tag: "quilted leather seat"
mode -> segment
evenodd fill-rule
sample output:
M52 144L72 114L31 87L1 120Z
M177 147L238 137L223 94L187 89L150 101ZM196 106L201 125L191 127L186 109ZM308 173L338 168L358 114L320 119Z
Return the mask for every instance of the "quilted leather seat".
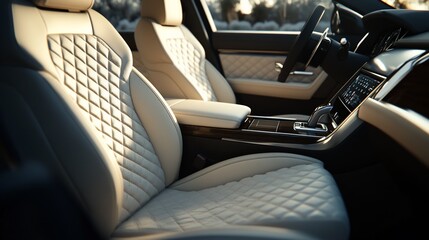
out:
M15 121L25 121L27 127L21 130L29 146L20 149L33 159L43 159L69 187L86 211L97 230L103 237L128 238L221 237L251 238L257 236L261 238L322 239L347 239L349 232L348 217L339 191L332 177L323 167L322 162L306 156L283 153L266 153L243 156L227 160L179 180L178 175L182 151L182 137L176 119L162 97L146 78L133 68L131 51L121 37L105 18L91 9L93 0L52 0L44 1L6 0L1 2L0 23L5 32L1 40L1 66L2 78L0 87L10 93L10 102L27 106L18 110L18 117L23 112L30 112L29 116Z
M135 30L135 39L144 74L160 92L165 98L186 99L192 99L208 101L217 101L231 103L236 103L236 99L233 91L229 84L226 80L209 61L205 60L205 52L203 47L187 28L182 25L182 9L180 0L142 0L141 5L141 18Z

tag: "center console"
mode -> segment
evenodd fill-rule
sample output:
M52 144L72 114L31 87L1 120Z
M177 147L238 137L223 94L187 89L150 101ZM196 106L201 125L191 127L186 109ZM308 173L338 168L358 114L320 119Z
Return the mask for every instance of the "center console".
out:
M290 134L308 136L326 136L326 134L329 130L327 126L322 123L318 123L317 127L310 128L305 125L306 121L300 121L295 119L281 118L275 118L256 116L249 116L244 123L242 127L244 131L267 132L271 133L286 134Z
M314 144L330 135L343 120L370 94L377 88L384 79L368 72L362 70L353 79L349 81L327 105L321 106L315 109L308 119L299 119L291 117L276 117L258 116L250 115L250 109L242 105L213 102L206 102L202 101L173 99L168 101L178 120L181 125L183 134L208 138L220 138L225 140L255 143L283 143Z
M249 116L241 126L241 130L245 132L258 132L272 135L277 134L282 137L283 142L295 141L299 138L301 143L315 143L328 136L365 100L368 96L376 90L385 79L383 76L372 73L366 70L362 69L346 84L328 104L316 108L310 116L308 120L254 116Z
M378 87L385 79L383 76L361 69L328 103L315 109L308 119L303 119L275 116L269 117L265 116L245 115L243 111L239 114L235 114L235 124L231 127L220 127L219 123L211 126L199 121L192 121L180 122L183 119L183 108L180 113L176 113L174 105L172 108L179 117L178 118L181 125L183 134L199 137L210 138L215 138L230 141L235 141L247 143L264 144L314 144L322 141L332 134L341 123L371 94L375 92ZM229 108L224 104L218 111ZM211 109L214 103L210 103ZM218 112L217 116L223 115ZM234 108L236 113L239 110Z

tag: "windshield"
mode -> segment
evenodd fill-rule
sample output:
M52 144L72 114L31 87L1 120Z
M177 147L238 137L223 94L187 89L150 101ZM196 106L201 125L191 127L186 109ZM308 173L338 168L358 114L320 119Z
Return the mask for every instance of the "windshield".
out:
M398 9L403 9L422 10L429 10L429 0L380 0L391 6Z

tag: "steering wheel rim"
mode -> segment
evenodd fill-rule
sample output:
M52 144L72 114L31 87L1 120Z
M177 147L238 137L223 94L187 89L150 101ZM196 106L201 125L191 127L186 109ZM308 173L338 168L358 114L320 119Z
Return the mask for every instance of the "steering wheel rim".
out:
M278 82L286 82L287 79L298 60L299 55L304 49L310 39L313 32L315 28L321 19L325 11L325 7L318 5L314 10L312 14L307 21L304 26L301 32L293 44L291 52L288 55L285 60L282 68L278 77Z

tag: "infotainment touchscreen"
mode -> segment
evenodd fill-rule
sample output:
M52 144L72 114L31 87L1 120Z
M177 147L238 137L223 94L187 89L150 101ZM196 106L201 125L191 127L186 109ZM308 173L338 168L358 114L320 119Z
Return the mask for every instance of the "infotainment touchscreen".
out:
M355 79L345 90L340 96L340 98L343 103L348 109L349 111L353 111L378 85L381 82L363 74L359 74Z

